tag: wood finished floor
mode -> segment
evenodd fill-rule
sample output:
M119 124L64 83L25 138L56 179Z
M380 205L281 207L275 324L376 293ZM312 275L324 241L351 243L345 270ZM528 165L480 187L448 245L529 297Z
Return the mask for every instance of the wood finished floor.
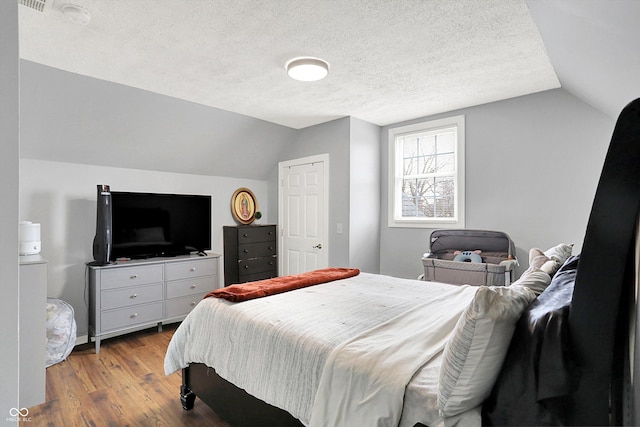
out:
M94 346L89 344L77 346L65 361L47 368L46 375L46 403L29 408L29 421L21 422L20 426L93 426L97 427L110 426L168 426L229 427L206 404L196 399L194 410L183 411L179 397L179 389L181 382L181 372L165 377L163 365L165 350L178 324L164 326L163 332L158 333L155 328L101 341L101 352L95 355Z

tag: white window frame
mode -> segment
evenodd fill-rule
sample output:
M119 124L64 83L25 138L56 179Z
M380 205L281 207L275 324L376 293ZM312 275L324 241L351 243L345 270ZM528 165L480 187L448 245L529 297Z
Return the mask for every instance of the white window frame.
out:
M389 149L388 166L389 173L388 200L388 227L430 228L465 228L465 115L456 116L389 129L388 142ZM402 151L397 137L415 133L432 132L454 126L457 130L455 161L456 168L455 175L455 216L451 218L428 218L402 217L402 192L403 164Z

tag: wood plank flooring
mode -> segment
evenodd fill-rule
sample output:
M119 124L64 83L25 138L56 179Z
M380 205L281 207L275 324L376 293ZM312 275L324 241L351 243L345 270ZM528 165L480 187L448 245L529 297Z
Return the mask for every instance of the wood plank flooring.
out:
M181 372L165 377L163 365L165 351L177 324L164 326L160 333L154 328L101 341L101 352L97 355L92 344L78 345L65 361L47 368L46 375L46 403L29 408L29 420L20 423L21 426L37 427L42 426L101 426L168 426L229 427L205 404L196 398L194 410L183 411L179 397L179 389L181 382Z

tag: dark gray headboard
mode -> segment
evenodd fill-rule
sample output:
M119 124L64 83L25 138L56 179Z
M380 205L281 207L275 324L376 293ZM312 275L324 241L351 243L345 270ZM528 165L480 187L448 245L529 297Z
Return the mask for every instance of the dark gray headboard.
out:
M635 242L637 221L640 208L640 99L636 99L621 112L612 137L592 207L582 249L569 318L569 330L577 369L579 374L577 388L570 399L575 416L571 423L575 425L593 425L622 424L623 395L622 391L625 360L625 345L628 340L628 304L635 291ZM613 417L610 421L610 410ZM610 396L612 404L609 408Z

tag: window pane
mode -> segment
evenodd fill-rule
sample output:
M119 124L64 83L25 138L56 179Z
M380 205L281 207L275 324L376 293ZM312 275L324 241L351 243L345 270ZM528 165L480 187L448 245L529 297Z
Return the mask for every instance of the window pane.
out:
M402 217L408 217L439 218L453 218L455 214L454 192L455 186L453 177L443 177L439 178L427 178L403 179L402 198Z
M442 154L437 156L435 164L434 173L455 173L455 153L448 153L446 154Z
M455 193L455 188L454 179L451 177L444 177L442 178L436 178L434 187L435 195L434 201L435 207L434 206L435 217L444 218L453 218L455 215L455 205L454 201Z
M417 169L417 159L414 157L410 157L408 158L404 158L403 161L403 176L415 174Z
M439 153L450 153L455 151L455 143L456 145L455 135L452 131L438 134L437 145L437 149Z
M436 153L436 140L435 135L428 135L422 134L424 135L418 135L417 137L419 148L419 153L422 155L432 155Z
M453 218L455 215L454 206L454 180L450 177L444 178L427 178L405 179L402 184L402 216L407 217L438 218Z
M428 179L416 179L403 179L402 198L402 217L431 217L432 213L428 212L428 204L426 200L430 197L433 198L434 186L434 181L432 178Z
M430 174L436 172L436 156L431 155L427 156L423 156L419 157L418 162L418 169L417 173L422 174Z
M403 155L404 158L409 158L414 157L416 153L416 149L415 138L409 137L404 137L400 139L400 141L402 145Z

